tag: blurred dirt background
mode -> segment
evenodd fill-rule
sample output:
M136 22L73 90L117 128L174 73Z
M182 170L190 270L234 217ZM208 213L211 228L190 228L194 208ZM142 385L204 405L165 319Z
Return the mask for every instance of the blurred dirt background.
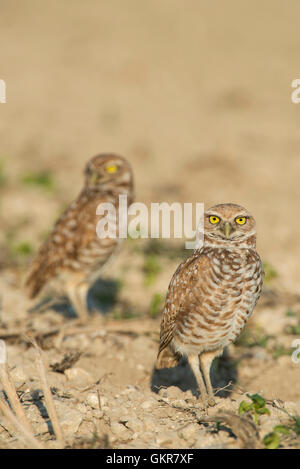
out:
M35 336L43 350L52 392L68 447L169 448L200 447L261 447L270 444L264 437L271 433L271 446L299 447L300 421L296 419L300 412L300 365L291 362L292 342L300 337L300 228L299 207L300 139L299 132L300 106L291 102L291 81L299 76L299 2L292 0L287 4L277 0L242 2L237 1L159 0L62 1L54 0L0 0L0 78L7 82L7 104L0 104L0 284L1 309L0 338L7 340L9 366L21 400L37 437L48 447L55 447L53 429L45 408L32 348L23 336L23 332ZM200 411L193 390L193 377L185 365L164 374L153 373L159 334L159 316L168 284L174 270L187 254L181 242L131 240L126 242L120 255L90 294L91 320L84 328L76 326L71 308L61 298L52 306L34 307L24 296L21 286L31 258L64 208L80 191L84 164L93 154L112 150L126 156L134 167L136 186L136 200L140 202L204 202L206 207L223 202L235 202L248 208L257 219L258 250L265 264L267 279L261 300L242 337L214 364L213 377L216 389L231 383L218 397L218 405L206 414ZM252 436L241 435L233 417L242 418L238 412L240 401L253 402L244 393L263 395L269 412L260 416ZM15 429L0 420L0 447L22 447L23 443ZM51 366L76 352L80 352L66 370L55 371ZM213 421L218 412L232 412L223 425ZM255 412L248 409L247 422L252 422Z

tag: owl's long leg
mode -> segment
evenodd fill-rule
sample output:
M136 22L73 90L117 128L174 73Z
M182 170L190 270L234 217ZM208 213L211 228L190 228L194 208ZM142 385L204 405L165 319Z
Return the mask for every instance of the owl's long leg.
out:
M86 282L82 282L77 288L77 295L79 299L78 313L81 318L86 319L88 316L88 307L87 298L90 285Z
M188 358L189 363L194 374L201 394L201 398L204 406L206 409L208 406L208 397L207 392L203 378L200 370L199 361L199 356L197 355L189 355Z
M86 282L81 282L79 283L68 283L66 287L66 292L70 301L78 316L80 320L84 321L88 318L87 297L89 286Z
M222 354L223 350L223 348L221 348L214 351L206 352L201 353L199 358L200 362L201 371L202 371L205 381L208 394L208 403L211 407L215 405L215 401L213 389L211 384L210 375L210 370L213 359L218 356Z

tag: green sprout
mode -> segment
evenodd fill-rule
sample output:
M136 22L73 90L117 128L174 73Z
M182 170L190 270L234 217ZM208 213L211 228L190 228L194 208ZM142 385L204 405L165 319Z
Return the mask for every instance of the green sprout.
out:
M273 431L269 433L263 438L263 442L266 448L269 449L278 449L281 443L281 435L288 435L290 432L291 428L287 426L283 425L276 425L273 429Z
M162 308L163 300L164 300L164 296L159 293L155 293L152 298L150 306L150 315L152 318L156 318L159 314Z
M243 347L247 347L251 348L257 346L264 348L266 347L268 342L272 337L271 335L264 334L263 331L257 329L254 333L253 331L253 333L246 329L247 330L243 330L240 336L236 342L236 344Z
M292 430L298 435L300 435L300 416L289 416L292 418L293 422Z
M160 272L161 270L161 266L158 260L156 255L147 255L145 258L144 264L145 280L145 285L148 286L152 285L155 281L157 276Z
M165 257L172 260L183 259L187 258L190 253L189 250L185 249L184 243L179 246L174 244L174 245L158 239L149 239L143 249L145 255L156 255L161 257Z
M299 323L295 326L290 325L286 326L285 331L287 334L292 335L300 335L300 323Z
M4 163L1 159L0 161L0 187L4 186L6 182L6 177L4 169Z
M43 189L47 191L53 191L55 188L55 184L52 173L48 171L40 171L42 172L32 173L27 173L23 176L21 180L24 185L31 187L35 187Z
M125 310L117 310L113 311L112 316L114 320L129 320L137 317L137 315L133 310L127 309L123 309Z
M265 273L264 283L268 285L269 284L276 278L277 278L278 274L274 267L269 263L267 261L263 261L262 266L263 264L263 269Z
M246 394L247 396L252 402L248 402L244 401L241 402L239 407L238 412L240 415L245 413L248 412L252 414L254 422L257 424L259 423L259 418L258 420L259 415L266 414L270 414L269 408L268 410L266 406L266 401L263 397L258 394L252 394L254 395Z
M288 349L281 345L277 346L276 346L273 351L273 358L276 359L282 356L288 355L292 354L291 353L290 349Z
M296 317L297 315L297 313L291 310L288 310L286 313L286 317Z
M277 449L280 445L280 437L277 432L273 432L275 431L269 433L263 438L263 442L266 448L269 449Z
M33 252L33 248L31 244L29 242L25 241L20 243L12 245L11 248L12 253L13 253L16 255L18 255L26 257L32 254Z

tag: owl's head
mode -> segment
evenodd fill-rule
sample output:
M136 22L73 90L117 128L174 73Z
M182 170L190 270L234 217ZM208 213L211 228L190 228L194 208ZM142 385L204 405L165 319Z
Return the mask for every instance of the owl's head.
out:
M131 194L133 190L133 176L131 167L126 159L116 154L99 154L89 160L85 168L85 183L86 187L99 189L105 191L109 191L117 193Z
M252 239L255 243L256 231L256 224L254 218L250 213L250 212L243 207L232 203L227 203L225 204L219 204L212 207L205 212L204 217L204 233L205 237L208 242L213 242L215 241L226 245L230 243L239 244Z

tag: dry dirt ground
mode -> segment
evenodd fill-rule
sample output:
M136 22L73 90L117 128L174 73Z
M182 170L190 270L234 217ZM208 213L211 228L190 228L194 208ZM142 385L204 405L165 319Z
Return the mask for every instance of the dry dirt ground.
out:
M300 246L299 195L300 150L299 123L300 105L291 103L291 82L299 72L299 2L263 1L187 2L179 0L79 1L0 0L0 78L7 82L7 104L0 104L0 281L1 310L0 337L6 341L9 368L17 393L37 439L46 447L57 447L36 361L36 352L27 337L35 337L41 348L66 448L183 448L300 447L300 365L291 360L293 340L300 339ZM65 206L77 195L82 182L82 169L88 157L103 151L119 152L129 159L134 168L137 202L204 202L206 206L231 201L245 206L256 216L258 229L258 250L266 266L267 280L261 299L241 339L213 364L213 387L218 390L217 405L204 413L196 397L193 375L184 363L172 371L153 372L159 337L159 315L170 277L185 255L182 242L130 240L90 294L90 321L80 326L65 299L51 297L52 303L30 304L22 292L22 282L32 256ZM14 425L0 418L0 448L29 446Z

